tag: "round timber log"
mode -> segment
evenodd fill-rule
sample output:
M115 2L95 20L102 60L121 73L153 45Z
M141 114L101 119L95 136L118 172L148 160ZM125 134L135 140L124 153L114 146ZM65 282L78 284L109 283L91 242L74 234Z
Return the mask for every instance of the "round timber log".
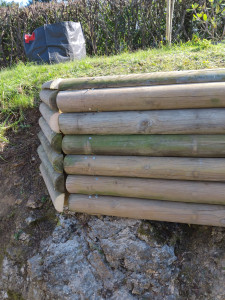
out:
M160 156L185 157L225 157L225 135L66 135L63 137L62 146L63 152L67 154L79 154L112 155L124 155L153 156L162 157Z
M104 215L129 218L150 220L194 224L202 225L221 226L225 227L225 206L219 205L198 204L188 203L181 203L166 201L148 200L144 199L102 196L92 196L76 194L71 194L68 201L69 205L69 210L77 212L95 215Z
M221 204L225 205L225 183L211 182L191 181L152 179L118 177L89 176L75 175L68 175L66 181L66 188L69 193L85 194L92 195L103 195L138 198L184 202L200 203L217 204Z
M196 70L178 71L164 72L146 73L140 74L118 75L95 77L60 79L60 78L55 80L46 82L42 85L42 89L69 90L87 89L112 88L123 87L146 86L177 84L197 83L212 82L225 82L225 69L221 68L222 69L210 69Z
M129 177L161 179L189 180L200 181L225 181L225 158L205 158L157 157L126 156L108 156L104 155L100 156L80 155L67 155L64 159L64 169L67 174L74 175L83 175L112 176Z
M185 84L175 85L154 86L144 87L119 88L103 89L73 90L59 92L57 96L57 104L61 112L87 112L110 111L124 111L147 110L173 109L196 108L210 108L225 107L225 82L217 82L215 83Z
M131 134L225 134L225 108L218 109L193 109L171 110L160 110L139 112L139 111L89 113L63 113L59 115L59 125L60 131L64 134L96 134L100 135L117 134L122 134L126 135Z

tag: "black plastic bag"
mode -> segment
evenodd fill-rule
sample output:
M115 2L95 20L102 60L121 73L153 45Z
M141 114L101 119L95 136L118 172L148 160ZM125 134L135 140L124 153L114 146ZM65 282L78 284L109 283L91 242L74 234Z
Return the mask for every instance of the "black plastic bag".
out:
M80 59L84 58L86 54L85 40L82 31L80 23L78 23L67 21L69 22L63 22L52 24L45 25L34 30L31 36L26 34L24 36L24 42L25 52L28 59L35 62L42 63L55 63L64 62L69 60Z

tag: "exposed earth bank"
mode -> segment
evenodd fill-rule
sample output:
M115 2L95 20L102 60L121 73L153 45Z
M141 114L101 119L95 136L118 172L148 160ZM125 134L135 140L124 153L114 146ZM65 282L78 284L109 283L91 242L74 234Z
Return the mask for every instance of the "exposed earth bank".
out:
M40 163L36 153L36 149L39 143L37 136L38 129L37 122L39 115L38 111L33 109L26 112L24 123L19 129L17 133L10 132L8 136L10 143L6 146L3 142L0 147L0 183L1 195L0 202L1 206L0 213L0 299L40 300L113 299L123 300L136 299L171 300L176 299L201 300L225 300L225 228L164 223L107 217L97 217L66 212L62 214L57 214L52 206L38 168Z

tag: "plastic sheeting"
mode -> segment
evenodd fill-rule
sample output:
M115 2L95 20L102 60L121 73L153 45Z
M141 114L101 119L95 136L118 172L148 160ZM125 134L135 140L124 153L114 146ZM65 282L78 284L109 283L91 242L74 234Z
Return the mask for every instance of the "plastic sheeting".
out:
M24 35L24 42L25 52L28 59L35 62L42 63L55 63L64 62L69 60L80 59L84 58L86 56L86 52L85 41L80 23L68 21L54 24L45 25L34 30L33 35Z

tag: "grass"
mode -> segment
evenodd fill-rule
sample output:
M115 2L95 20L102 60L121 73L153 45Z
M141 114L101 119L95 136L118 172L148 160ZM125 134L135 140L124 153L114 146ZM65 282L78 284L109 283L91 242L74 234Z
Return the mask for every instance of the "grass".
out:
M132 53L124 53L119 55L106 57L88 57L83 60L51 65L37 65L30 63L19 63L11 68L7 68L0 71L0 141L7 141L5 137L5 131L10 128L15 129L23 123L23 113L24 109L36 106L39 104L38 96L42 83L49 80L61 78L108 75L164 71L215 68L225 68L225 56L224 54L225 46L224 42L213 46L209 41L194 40L185 44L175 45L169 48L164 46L158 49L153 49L143 50Z

